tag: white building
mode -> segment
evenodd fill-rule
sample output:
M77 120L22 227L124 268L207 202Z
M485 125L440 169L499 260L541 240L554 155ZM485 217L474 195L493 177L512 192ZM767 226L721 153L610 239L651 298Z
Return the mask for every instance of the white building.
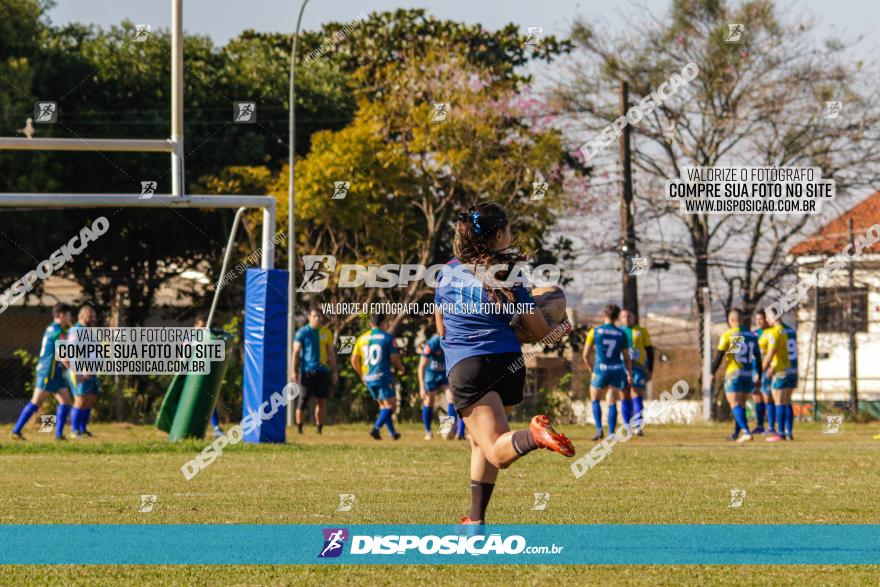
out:
M850 393L850 358L849 343L850 321L848 309L849 290L849 265L845 265L819 288L811 290L809 300L797 307L798 355L800 384L795 393L795 401L812 402L815 382L816 399L820 401L846 402ZM880 401L880 242L864 251L854 263L854 287L852 291L853 314L852 325L856 333L856 370L859 402ZM880 192L876 192L861 203L828 223L810 237L792 248L790 259L796 264L798 282L807 278L830 257L842 252L849 242L848 220L853 220L853 235L864 237L867 228L880 223ZM815 341L814 334L818 316L818 332Z

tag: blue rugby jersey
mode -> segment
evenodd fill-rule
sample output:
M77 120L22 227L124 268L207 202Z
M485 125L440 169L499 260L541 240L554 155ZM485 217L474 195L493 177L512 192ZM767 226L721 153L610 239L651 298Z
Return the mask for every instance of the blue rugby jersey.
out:
M521 345L510 324L514 316L513 312L505 312L508 308L495 306L490 298L488 288L477 280L470 268L454 258L444 266L437 278L438 282L435 292L435 303L441 307L446 332L440 344L446 356L446 369L447 375L457 363L466 358L480 355L521 352ZM534 300L523 285L514 285L511 289L514 295L513 304L534 304Z

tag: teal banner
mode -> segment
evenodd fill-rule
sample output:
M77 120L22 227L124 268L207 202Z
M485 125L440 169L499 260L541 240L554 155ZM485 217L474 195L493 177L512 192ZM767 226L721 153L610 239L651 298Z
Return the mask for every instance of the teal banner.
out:
M382 525L47 525L0 525L0 564L279 564L542 564L665 565L718 564L750 565L767 564L880 564L880 525L494 525L486 526Z

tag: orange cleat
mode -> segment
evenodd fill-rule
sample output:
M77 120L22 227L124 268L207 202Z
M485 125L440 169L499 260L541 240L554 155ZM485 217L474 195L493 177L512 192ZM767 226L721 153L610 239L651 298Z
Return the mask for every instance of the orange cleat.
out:
M531 420L530 427L530 431L534 440L540 448L545 448L559 453L567 457L573 457L575 454L575 450L571 442L565 435L557 433L553 428L548 418L543 415L537 415Z

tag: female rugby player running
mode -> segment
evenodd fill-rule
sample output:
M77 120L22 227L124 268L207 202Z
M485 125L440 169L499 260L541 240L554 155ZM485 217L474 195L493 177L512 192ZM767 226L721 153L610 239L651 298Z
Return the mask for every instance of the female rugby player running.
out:
M484 203L459 214L454 242L454 258L443 268L434 297L438 308L435 319L446 358L446 368L456 410L462 415L470 435L471 451L471 508L468 516L462 518L462 523L484 523L486 510L499 472L532 450L546 448L570 457L575 454L574 447L564 435L555 432L546 416L538 415L532 419L529 429L511 431L506 417L521 400L526 376L520 344L511 326L513 304L534 304L533 299L522 283L500 284L509 278L515 263L524 261L525 257L511 248L512 237L506 213L499 204ZM567 322L549 326L541 311L520 314L520 321L533 336L542 339L558 328L561 335L570 333L571 325Z

